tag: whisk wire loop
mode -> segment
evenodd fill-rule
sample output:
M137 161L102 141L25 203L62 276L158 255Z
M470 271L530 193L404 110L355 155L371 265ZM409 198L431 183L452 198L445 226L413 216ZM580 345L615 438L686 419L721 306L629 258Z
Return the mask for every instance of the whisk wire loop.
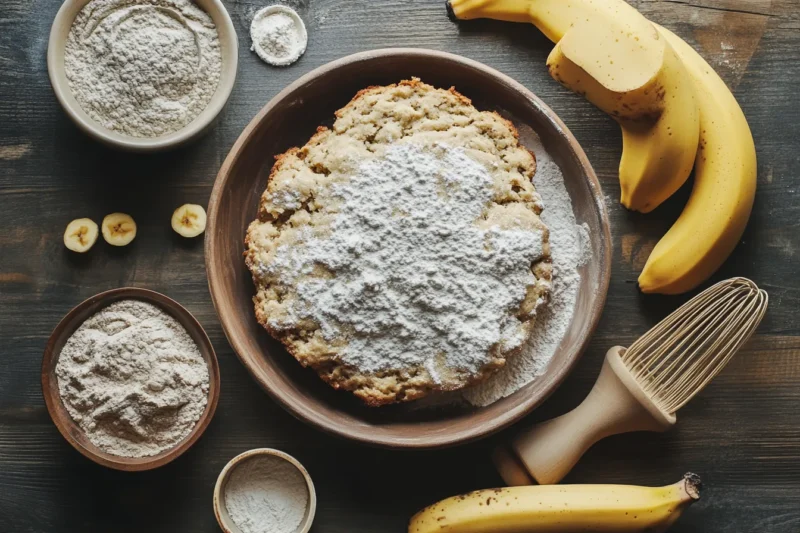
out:
M622 355L623 362L645 391L661 409L669 413L679 410L709 383L727 364L735 353L751 336L763 317L768 303L768 295L747 278L733 278L718 283L702 292L683 305L633 343Z

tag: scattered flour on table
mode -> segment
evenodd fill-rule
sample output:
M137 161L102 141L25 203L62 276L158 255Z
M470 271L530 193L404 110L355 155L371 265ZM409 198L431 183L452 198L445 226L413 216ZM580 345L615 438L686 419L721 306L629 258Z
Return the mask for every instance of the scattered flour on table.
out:
M296 12L288 6L278 5L265 7L257 12L253 18L250 30L252 43L251 48L263 61L276 66L287 66L297 61L306 50L307 42L307 33L302 20Z
M216 90L220 79L222 63L218 32L210 16L190 0L91 0L80 10L73 23L65 46L65 70L70 90L82 108L92 119L108 129L133 137L152 138L178 131L195 119L207 106Z
M137 300L122 300L108 306L86 320L65 343L56 366L59 391L66 409L91 442L109 454L128 457L142 457L151 456L173 447L189 434L206 408L209 386L209 374L207 365L195 343L180 323L157 306Z
M544 203L541 219L549 229L553 277L549 303L539 310L531 337L520 353L507 359L506 365L497 373L484 382L464 391L463 396L468 402L476 406L486 406L515 392L542 374L555 353L572 320L581 276L576 269L591 259L591 251L589 230L586 224L577 224L561 170L545 150L536 133L527 126L519 126L520 141L532 150L536 156L537 168L533 182Z
M308 318L318 324L324 339L350 337L340 354L341 360L369 374L394 369L424 367L438 383L442 373L454 370L475 374L489 362L492 351L499 345L505 352L519 347L528 335L527 321L516 316L529 287L537 285L530 266L544 256L544 233L533 213L523 208L514 213L523 213L498 222L501 215L482 218L494 195L491 173L462 149L443 145L428 149L407 142L390 146L382 157L364 162L350 180L332 185L332 196L340 202L329 232L319 237L309 226L301 229L293 246L280 245L266 271L280 276L286 284L296 285L297 294L284 316L271 317L268 324L277 330L291 327ZM321 266L336 276L308 276Z
M296 467L281 458L270 456L255 456L240 462L233 470L226 485L224 493L224 505L231 519L243 533L293 533L301 523L309 502L308 488L305 479Z

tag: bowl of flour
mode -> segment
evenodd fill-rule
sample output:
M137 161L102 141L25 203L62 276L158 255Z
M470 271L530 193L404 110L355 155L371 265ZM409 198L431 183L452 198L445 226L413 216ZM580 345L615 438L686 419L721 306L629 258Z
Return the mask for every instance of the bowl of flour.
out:
M196 139L210 128L227 101L235 80L238 61L238 40L230 17L220 0L66 0L56 15L50 33L47 56L48 72L56 96L66 113L81 130L104 144L127 151L150 152L175 148Z
M140 288L120 288L101 293L79 304L56 326L46 346L42 370L43 394L48 411L60 432L75 449L98 464L119 470L134 471L153 469L174 460L194 444L204 431L214 414L219 396L219 368L213 347L202 327L190 313L178 303L159 293Z
M302 464L293 457L279 450L267 448L259 448L244 452L230 460L219 475L214 489L213 504L215 515L222 530L226 533L308 533L312 525L316 510L317 500L314 485L309 474Z

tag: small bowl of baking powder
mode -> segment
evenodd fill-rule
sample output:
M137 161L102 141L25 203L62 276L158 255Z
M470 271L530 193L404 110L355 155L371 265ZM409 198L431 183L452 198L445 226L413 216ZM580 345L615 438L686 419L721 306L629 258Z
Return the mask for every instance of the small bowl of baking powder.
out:
M220 0L65 0L54 19L49 38L47 57L48 72L56 97L68 115L82 131L105 144L120 149L139 152L153 152L179 147L199 137L211 127L230 96L236 76L238 61L238 39L230 16Z
M307 533L312 525L316 509L316 494L312 480L305 468L293 457L281 451L267 448L260 448L247 451L233 458L223 469L218 477L214 491L213 504L217 520L224 533Z
M190 448L200 437L213 417L219 397L219 367L213 347L203 328L185 308L165 295L149 290L129 287L110 290L91 297L72 309L55 328L46 346L42 366L42 389L48 412L64 438L79 452L96 463L119 470L132 471L149 470L169 463Z
M263 8L256 13L251 21L250 34L252 42L251 51L255 52L263 61L274 66L288 66L295 62L302 56L306 49L308 40L307 30L301 17L291 7L279 4L275 4Z

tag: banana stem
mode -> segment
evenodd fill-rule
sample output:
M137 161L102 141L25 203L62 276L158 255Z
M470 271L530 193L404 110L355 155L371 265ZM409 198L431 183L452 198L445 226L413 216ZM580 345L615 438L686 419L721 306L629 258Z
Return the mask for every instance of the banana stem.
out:
M699 476L691 472L687 472L684 476L683 480L679 483L683 483L683 490L691 501L695 501L700 499L702 488L702 482Z
M608 16L617 19L624 17L626 13L637 11L624 0L605 0L601 2L593 0L445 0L450 19L466 20L484 18L514 22L532 23L552 42L557 43L572 26L589 18Z

